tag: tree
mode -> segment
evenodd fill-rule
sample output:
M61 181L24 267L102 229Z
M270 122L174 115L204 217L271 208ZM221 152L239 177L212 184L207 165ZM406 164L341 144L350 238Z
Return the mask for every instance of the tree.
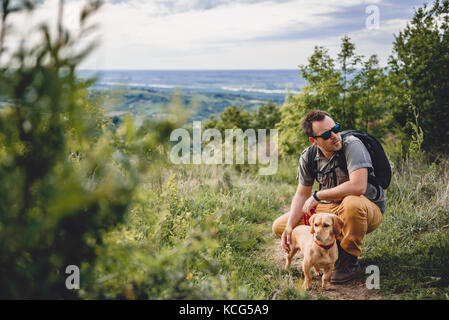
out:
M280 111L276 104L270 99L267 103L263 104L256 110L254 112L251 117L251 127L255 129L274 129L276 125L280 120Z
M341 80L341 72L335 69L335 65L334 60L329 56L328 49L319 46L315 46L313 54L308 59L308 64L299 66L299 72L306 83L299 94L287 98L284 104L280 109L281 113L281 119L275 128L279 129L279 141L281 149L281 153L288 154L297 154L309 144L307 138L303 135L301 127L301 121L309 110L318 109L329 112L339 122L343 115L340 106L342 89Z
M349 36L345 35L342 39L341 46L341 50L339 54L337 59L340 64L342 75L341 85L343 90L343 92L340 106L342 115L341 121L349 128L355 128L355 122L356 112L348 112L346 102L348 91L351 91L348 93L357 93L357 91L351 90L348 88L348 84L353 82L347 78L352 76L356 70L356 66L361 62L362 56L356 55L355 52L355 45L350 40Z
M353 80L355 87L354 92L357 92L357 98L354 102L355 110L357 110L355 127L358 129L363 130L380 138L384 135L384 130L386 127L384 119L387 112L387 101L389 98L388 93L389 87L387 84L387 77L383 70L385 69L379 67L379 63L377 55L372 55L368 60L363 62L363 67L355 76Z
M251 116L250 112L246 110L242 107L237 107L233 105L230 107L225 108L221 114L220 114L218 119L211 115L209 119L205 123L204 128L215 128L219 130L224 137L225 129L241 129L244 131L251 127Z
M313 53L308 60L308 65L299 65L300 74L306 83L306 89L301 91L309 93L303 97L307 100L305 102L309 109L317 109L326 110L335 114L338 119L342 119L342 113L340 107L340 96L342 91L341 80L341 72L335 69L335 64L334 59L331 58L326 48L316 46Z
M335 66L335 60L330 57L328 50L322 47L315 47L313 54L309 57L307 66L300 66L300 74L306 83L299 94L288 98L281 108L281 119L277 126L279 130L279 139L282 152L288 154L296 154L309 145L308 139L301 133L301 121L309 111L318 109L328 112L334 120L341 123L343 129L353 129L369 131L379 138L384 134L387 122L381 119L388 114L387 109L391 86L387 86L388 80L383 69L379 67L379 63L376 55L372 55L367 61L363 62L363 57L355 53L355 45L351 42L349 36L342 37L341 51L338 55L337 60L340 64L340 71ZM361 64L362 68L358 71L356 67Z
M448 153L449 147L449 79L449 33L449 0L437 0L432 7L424 6L416 10L413 18L394 40L393 47L393 52L389 60L391 71L389 75L391 83L395 86L395 103L392 107L394 121L397 128L401 131L403 140L409 142L413 129L410 124L414 123L415 117L413 111L415 105L420 121L418 125L422 128L424 135L423 149L435 153Z

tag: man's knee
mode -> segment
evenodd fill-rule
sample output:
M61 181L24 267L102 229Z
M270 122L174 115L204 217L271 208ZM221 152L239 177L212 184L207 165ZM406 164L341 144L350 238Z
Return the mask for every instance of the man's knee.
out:
M283 229L281 229L281 225L280 227L278 221L280 219L276 219L273 224L272 227L272 231L274 235L278 238L280 238L283 232Z
M288 218L288 213L279 217L273 222L272 229L273 232L276 237L279 238L281 237L284 230L285 229Z
M343 212L345 216L361 216L359 215L366 217L366 205L364 204L364 200L361 196L357 196L349 195L351 196L347 196L342 200L341 207Z

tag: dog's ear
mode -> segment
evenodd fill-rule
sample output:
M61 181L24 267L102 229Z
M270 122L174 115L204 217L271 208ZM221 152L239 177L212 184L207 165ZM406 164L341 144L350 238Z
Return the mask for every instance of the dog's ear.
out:
M339 236L344 225L344 221L339 217L337 215L333 215L332 217L333 221L333 231L335 235Z
M314 220L316 216L314 215L312 215L309 219L309 223L311 227L310 233L313 234L315 233L314 226Z

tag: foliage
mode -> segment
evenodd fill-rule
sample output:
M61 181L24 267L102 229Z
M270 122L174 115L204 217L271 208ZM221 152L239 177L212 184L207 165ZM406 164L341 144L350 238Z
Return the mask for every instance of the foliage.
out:
M276 104L275 105L271 99L267 103L260 105L258 109L254 111L253 118L250 126L255 129L264 129L268 130L270 129L274 129L276 125L280 120L280 111Z
M293 97L289 97L281 108L281 120L277 126L280 131L279 136L280 146L283 154L288 155L299 154L309 143L301 129L301 121L310 110L323 110L328 112L336 121L341 123L344 129L354 129L367 131L379 138L383 137L386 130L386 120L380 120L387 115L387 105L385 101L389 93L385 88L387 78L378 64L377 56L374 55L364 62L363 57L355 54L355 45L351 42L349 37L345 35L342 39L341 51L337 59L340 64L340 68L336 69L335 60L329 54L327 49L323 47L315 47L313 54L309 57L307 66L300 66L300 73L306 82L301 92ZM355 68L362 64L361 70Z
M379 67L379 63L377 55L372 55L368 60L364 61L361 69L354 77L353 81L356 85L353 92L354 99L353 104L354 106L352 114L354 118L354 127L367 132L377 137L384 137L388 128L386 119L389 119L387 101L389 96L391 95L388 83L388 78L383 69Z
M449 67L449 57L448 53L449 43L448 33L449 29L449 0L436 0L432 7L424 6L416 10L413 18L394 40L393 47L393 52L390 57L389 64L391 69L390 76L392 83L395 87L393 103L391 107L395 126L401 129L402 134L400 138L407 144L414 129L410 124L415 122L413 111L408 107L415 106L420 117L419 125L424 132L423 149L432 153L439 152L447 153L449 140L449 124L447 120L449 116L449 76L447 71Z
M423 131L421 127L419 127L418 122L418 116L416 112L416 109L413 105L413 111L415 119L414 123L410 123L411 126L414 134L411 136L411 140L409 148L409 151L410 157L416 160L422 160L424 159L422 149L421 149L424 138L423 137Z
M155 149L162 136L139 132L135 127L131 119L126 119L118 129L111 132L109 120L103 117L98 98L93 98L87 91L90 81L76 80L75 68L94 46L90 46L80 52L76 42L87 32L86 18L98 7L98 2L90 2L82 13L80 35L73 36L63 29L61 21L58 34L54 37L46 25L41 26L40 31L44 41L31 48L20 47L17 52L9 55L9 60L0 72L0 95L6 98L6 107L0 112L0 174L1 182L0 214L1 262L0 269L1 297L6 298L76 298L76 292L66 289L66 266L75 265L81 268L81 278L88 283L91 279L91 268L96 256L96 247L102 243L101 233L122 222L134 190L147 165L146 156L148 152L156 154ZM3 7L3 23L7 12L12 11ZM7 7L10 3L4 0L3 5Z
M342 76L341 85L342 90L341 109L342 114L340 118L342 122L349 128L355 127L355 122L356 112L348 112L346 104L347 98L347 93L354 95L354 88L348 89L349 85L354 85L354 81L349 81L351 80L347 78L352 76L356 70L356 66L361 62L362 56L355 55L355 46L350 40L349 36L345 35L342 39L341 47L341 51L338 55L338 60L340 64Z
M250 112L246 110L242 107L237 107L233 105L233 106L227 108L219 115L219 119L215 119L214 116L211 116L208 122L205 123L205 128L212 128L212 127L217 129L224 135L226 129L242 129L243 131L247 130L250 126Z
M447 186L449 164L446 158L438 164L431 165L421 160L408 159L397 164L393 177L391 186L388 190L387 210L382 223L377 230L367 236L363 243L366 248L362 254L362 267L372 264L379 266L381 274L381 292L387 296L392 295L405 299L446 299L449 292L449 277L447 263L449 256L449 234L448 230L449 222L449 189L441 186Z
M125 222L121 227L104 234L105 244L101 249L94 273L99 283L81 291L82 298L173 299L252 299L270 297L274 293L266 288L276 283L266 283L264 276L274 270L273 264L257 258L264 245L270 238L266 236L267 227L279 210L278 191L273 198L273 185L262 184L253 178L233 172L219 170L209 166L189 166L181 171L162 162L149 171L147 182L134 193L133 205L128 212Z
M244 131L248 129L274 129L276 125L280 120L280 111L277 105L270 99L267 103L262 103L259 107L252 112L248 111L241 107L232 106L224 109L223 113L220 113L218 119L211 115L204 125L205 128L216 128L224 135L226 129L241 129Z

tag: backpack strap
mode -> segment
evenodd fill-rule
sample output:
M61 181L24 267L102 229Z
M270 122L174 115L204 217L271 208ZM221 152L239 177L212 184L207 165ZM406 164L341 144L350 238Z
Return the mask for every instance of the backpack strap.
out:
M310 151L308 152L308 156L307 160L309 168L312 173L314 179L317 180L319 184L319 190L321 190L322 186L319 181L318 181L317 176L319 172L317 165L317 161L315 161L315 160L318 150L317 146L313 145L312 144ZM335 170L337 167L341 167L347 174L347 168L345 156L342 148L337 154L338 158L340 156L339 165L335 167L324 173L327 174L332 172L334 176L334 181L336 181L336 175Z
M314 145L312 145L308 153L307 163L309 168L312 173L313 178L319 182L317 178L318 170L317 166L317 162L315 160L317 153L317 147ZM322 187L320 183L319 185L319 189L320 191Z

